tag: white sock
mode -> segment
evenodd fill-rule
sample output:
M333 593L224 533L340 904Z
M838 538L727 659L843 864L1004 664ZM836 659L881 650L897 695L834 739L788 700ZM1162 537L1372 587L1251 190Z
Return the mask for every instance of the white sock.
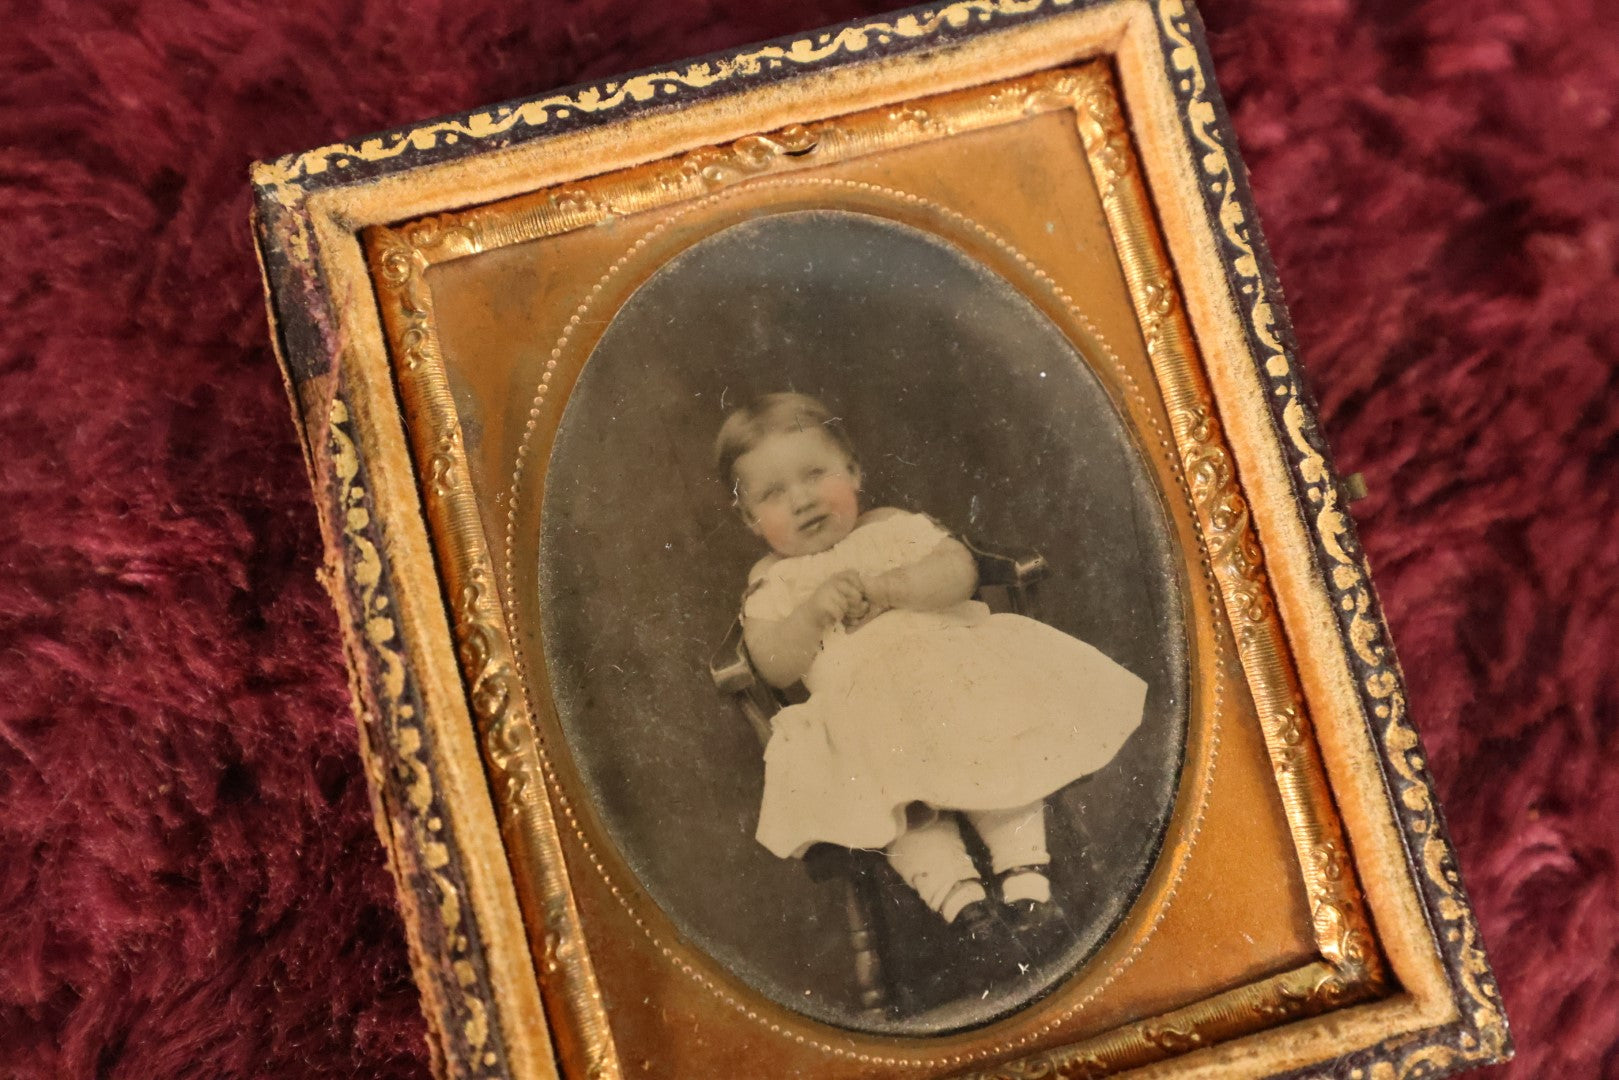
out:
M1051 860L1046 845L1045 806L1042 800L1024 806L1002 810L970 812L966 815L990 853L993 873L1006 875L1001 881L1001 897L1007 902L1023 900L1045 903L1051 900L1051 885L1044 871ZM1033 867L1029 870L1015 870L1019 867Z
M1049 880L1041 870L1021 870L1010 875L1002 881L1002 896L1005 901L1028 900L1040 903L1050 902L1051 896L1051 888Z
M932 818L909 829L889 844L887 851L890 864L917 893L924 903L947 920L952 919L965 904L987 896L978 881L978 872L967 853L954 815L935 814ZM972 885L977 893L975 897L967 885Z
M983 884L975 880L965 880L957 883L946 897L939 909L939 913L947 923L953 923L963 908L972 903L987 899L988 894Z

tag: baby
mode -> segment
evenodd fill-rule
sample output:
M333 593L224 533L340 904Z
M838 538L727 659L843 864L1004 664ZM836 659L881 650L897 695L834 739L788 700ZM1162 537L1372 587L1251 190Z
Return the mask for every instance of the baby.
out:
M742 613L745 646L760 676L780 689L802 681L809 700L780 710L765 755L765 786L756 838L779 857L799 857L816 842L884 850L892 866L932 910L976 937L1002 913L1016 933L1045 937L1065 921L1047 878L1044 802L1054 791L1108 763L1141 720L1146 684L1090 646L1042 623L1013 614L993 613L975 599L977 564L966 547L923 514L860 506L862 472L846 436L820 401L798 393L775 393L729 415L716 440L717 462L747 526L772 549L750 572ZM983 881L965 847L956 815L977 832L990 857L994 882Z

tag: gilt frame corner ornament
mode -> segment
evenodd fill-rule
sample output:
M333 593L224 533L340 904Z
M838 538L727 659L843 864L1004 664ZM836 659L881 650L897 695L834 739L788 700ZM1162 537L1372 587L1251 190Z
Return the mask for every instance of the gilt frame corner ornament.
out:
M430 268L616 217L796 180L806 168L1044 112L1069 113L1101 201L1168 421L1166 434L1225 624L1232 668L1251 697L1291 834L1318 955L1310 964L1039 1053L967 1052L957 1066L895 1075L1013 1078L1124 1075L1245 1040L1276 1049L1268 1074L1384 1080L1445 1075L1511 1056L1506 1017L1458 871L1358 539L1299 372L1297 352L1195 10L1180 0L955 0L280 158L255 167L256 225L276 344L300 418L334 572L328 583L343 619L377 820L397 876L439 1068L446 1076L612 1078L631 1074L618 1052L563 849L575 812L543 738L502 595L511 578L511 544L485 535L468 473L467 451L435 330ZM1333 615L1363 734L1388 790L1386 813L1404 867L1366 866L1340 809L1350 794L1335 786L1278 606L1279 589L1256 528L1243 447L1222 415L1240 409L1213 385L1185 287L1192 274L1178 229L1207 233L1210 268L1239 324L1269 452L1282 463L1314 580ZM1005 73L825 116L814 101L790 124L681 145L659 159L468 201L456 171L496 146L543 153L549 142L627 127L670 107L715 108L723 126L727 103L908 63L977 50ZM1288 1057L1285 1024L1409 994L1362 892L1366 873L1404 878L1441 991L1428 1006L1445 1018L1311 1060ZM1201 204L1165 213L1164 161L1184 160ZM1052 62L1052 45L1031 43L1043 27L1066 28L1084 47ZM1143 158L1153 107L1180 142ZM538 385L537 412L551 390L554 359ZM484 773L469 782L463 743Z

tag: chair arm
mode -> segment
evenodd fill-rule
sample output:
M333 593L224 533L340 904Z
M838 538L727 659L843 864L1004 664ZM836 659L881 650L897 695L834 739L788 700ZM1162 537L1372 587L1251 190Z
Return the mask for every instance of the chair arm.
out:
M733 623L723 642L710 662L709 669L712 680L719 691L726 694L739 694L749 692L758 681L746 650L741 622L738 618Z
M1031 552L1016 556L985 550L964 539L965 545L974 558L979 574L978 598L988 603L993 610L1010 610L1019 614L1032 614L1035 596L1035 584L1049 575L1049 566L1041 554Z
M721 693L733 696L763 747L768 742L772 733L771 718L780 706L776 693L757 676L746 648L741 619L734 620L731 628L709 665L711 679Z
M1042 555L1035 553L1030 553L1022 557L1013 559L1013 583L1015 587L1024 588L1031 586L1047 577L1049 573L1049 565Z
M1044 557L1037 553L1030 552L1015 556L982 548L969 541L963 541L977 565L980 586L993 586L1019 588L1031 585L1048 575L1049 567Z

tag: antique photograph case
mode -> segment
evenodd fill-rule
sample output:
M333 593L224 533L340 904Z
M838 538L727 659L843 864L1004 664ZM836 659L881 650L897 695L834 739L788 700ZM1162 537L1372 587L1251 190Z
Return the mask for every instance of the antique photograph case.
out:
M257 222L274 324L321 508L371 779L444 1075L476 1077L984 1077L1437 1075L1506 1054L1506 1024L1448 848L1340 486L1319 440L1193 16L1177 1L985 2L923 8L259 165Z

